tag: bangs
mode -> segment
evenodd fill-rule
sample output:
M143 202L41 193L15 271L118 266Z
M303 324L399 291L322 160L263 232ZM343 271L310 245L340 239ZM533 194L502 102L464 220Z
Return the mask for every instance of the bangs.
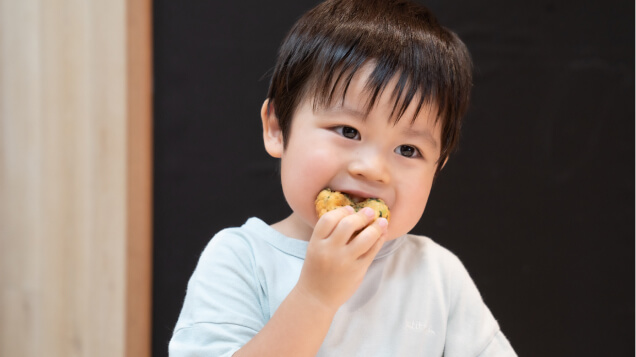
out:
M386 33L369 36L369 34L359 33L346 41L341 36L338 43L331 42L329 38L323 38L324 43L318 43L316 48L320 49L314 56L315 65L308 82L307 91L303 91L307 98L313 98L314 109L328 107L336 101L343 101L352 80L359 70L366 65L371 65L373 69L367 79L365 87L369 97L365 110L368 114L378 99L387 89L391 91L391 97L394 101L391 116L395 122L399 121L410 105L416 99L415 113L410 120L414 121L424 105L433 105L437 111L436 120L464 115L468 101L470 82L463 85L455 80L462 77L462 73L454 73L464 68L463 63L450 67L447 58L448 47L440 43L432 43L428 38L426 44L409 43L417 40L413 38L399 38L400 32L394 34ZM391 82L395 88L387 88ZM460 58L468 55L459 53Z

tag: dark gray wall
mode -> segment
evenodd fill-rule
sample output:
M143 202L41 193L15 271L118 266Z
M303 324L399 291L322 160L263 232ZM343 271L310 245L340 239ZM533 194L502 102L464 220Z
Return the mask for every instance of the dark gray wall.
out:
M428 235L457 254L464 262L508 338L521 356L629 356L634 350L634 24L634 3L629 1L497 1L439 0L426 3L446 26L456 31L470 48L475 64L475 82L472 105L466 120L459 152L453 156L434 186L427 210L415 232ZM277 47L292 23L317 1L176 1L158 0L154 2L155 90L155 169L153 347L155 356L167 356L167 344L179 312L189 277L205 244L219 229L242 224L249 216L258 216L271 223L290 213L282 196L275 161L266 155L261 140L259 110L264 98Z

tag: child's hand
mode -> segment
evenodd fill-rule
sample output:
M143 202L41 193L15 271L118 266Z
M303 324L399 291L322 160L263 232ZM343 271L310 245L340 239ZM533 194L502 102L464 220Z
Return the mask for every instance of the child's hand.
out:
M375 214L371 208L365 208L356 213L348 206L336 209L325 214L320 218L315 227L308 247L306 257L296 289L306 297L334 312L351 297L360 285L369 266L384 242L384 237L388 223L385 218L380 218L374 221Z

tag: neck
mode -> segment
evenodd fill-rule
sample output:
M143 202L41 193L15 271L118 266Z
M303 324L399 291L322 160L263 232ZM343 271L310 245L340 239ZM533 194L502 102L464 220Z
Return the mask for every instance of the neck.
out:
M293 213L285 219L271 225L271 227L278 231L280 233L288 237L306 241L309 241L313 232L313 227L309 226L304 220L295 213Z

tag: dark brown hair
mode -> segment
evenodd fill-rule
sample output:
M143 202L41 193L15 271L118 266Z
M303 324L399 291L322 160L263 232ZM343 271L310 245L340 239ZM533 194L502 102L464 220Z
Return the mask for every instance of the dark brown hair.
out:
M455 33L441 26L431 12L423 6L404 0L327 0L308 12L298 20L282 43L271 80L268 97L277 117L285 141L290 132L292 118L299 103L306 98L313 98L314 108L331 104L336 88L342 88L343 98L355 73L364 65L372 61L375 66L367 81L367 88L371 96L367 108L369 112L391 79L398 78L397 85L393 92L395 99L394 107L395 121L399 120L413 99L418 100L415 118L424 104L432 104L438 111L437 121L441 120L441 153L438 163L438 172L448 156L457 146L462 118L467 110L472 84L472 63L467 49Z

